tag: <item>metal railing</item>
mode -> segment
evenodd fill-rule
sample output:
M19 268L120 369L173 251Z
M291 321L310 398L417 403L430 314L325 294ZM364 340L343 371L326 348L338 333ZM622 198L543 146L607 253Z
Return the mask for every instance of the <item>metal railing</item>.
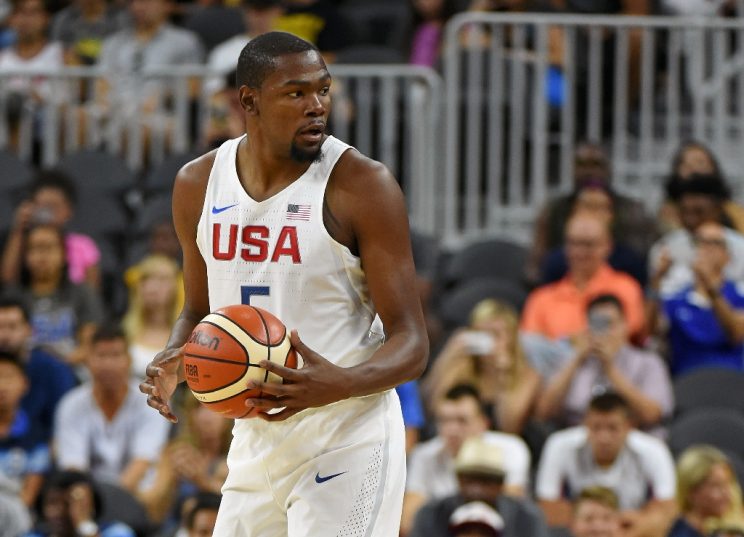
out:
M566 16L527 14L468 13L455 16L446 29L445 71L447 140L446 145L444 235L451 238L497 232L528 242L535 213L550 195L572 189L574 146L583 139L601 143L612 150L613 186L619 192L639 197L655 210L661 196L661 178L669 172L671 155L681 142L692 137L710 145L721 160L731 183L736 186L744 176L744 21L737 19L598 16Z
M53 166L64 154L83 149L104 150L123 157L130 168L137 171L162 162L168 155L203 148L210 115L210 86L203 82L217 75L201 67L171 67L143 73L136 79L110 79L106 100L95 88L105 73L95 68L70 68L54 72L6 71L0 73L0 148L12 148L23 160L33 160L44 166ZM407 195L412 225L423 231L436 232L435 196L442 191L440 157L438 142L442 89L441 77L433 70L405 65L397 66L335 65L330 67L334 80L334 99L330 123L331 131L366 154L385 163L399 180ZM120 82L126 82L127 92L120 91Z

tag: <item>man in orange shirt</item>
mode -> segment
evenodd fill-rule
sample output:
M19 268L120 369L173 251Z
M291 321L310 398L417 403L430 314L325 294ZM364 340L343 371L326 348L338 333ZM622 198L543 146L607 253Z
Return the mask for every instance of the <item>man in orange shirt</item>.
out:
M557 339L574 336L586 329L586 305L593 298L602 294L616 295L621 301L632 339L638 341L642 336L645 324L642 291L638 283L629 275L614 270L606 262L613 247L608 224L593 214L579 213L570 218L565 228L565 245L568 270L566 276L557 282L537 288L529 296L523 310L521 328L524 332L539 334L551 339Z

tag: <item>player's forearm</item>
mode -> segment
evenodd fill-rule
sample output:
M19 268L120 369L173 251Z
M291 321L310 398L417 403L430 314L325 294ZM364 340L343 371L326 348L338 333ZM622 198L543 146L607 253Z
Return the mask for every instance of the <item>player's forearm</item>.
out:
M428 341L424 330L411 330L392 335L383 345L368 361L348 369L348 383L349 397L359 397L384 391L419 377L424 371L428 357Z
M203 316L194 313L184 309L174 324L170 337L166 345L166 349L178 349L184 345L192 332ZM185 381L183 368L179 366L178 371L178 383Z

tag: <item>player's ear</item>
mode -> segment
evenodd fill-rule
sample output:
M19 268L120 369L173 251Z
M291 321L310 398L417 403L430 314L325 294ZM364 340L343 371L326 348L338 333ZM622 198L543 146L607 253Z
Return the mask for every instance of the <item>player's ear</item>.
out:
M254 90L246 86L241 86L239 90L239 101L243 109L248 113L253 115L257 114L257 96Z

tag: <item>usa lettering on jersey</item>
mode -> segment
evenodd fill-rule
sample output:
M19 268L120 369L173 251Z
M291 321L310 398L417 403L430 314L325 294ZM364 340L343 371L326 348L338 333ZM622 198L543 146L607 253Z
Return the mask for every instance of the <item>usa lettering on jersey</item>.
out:
M247 262L264 262L268 260L273 263L278 263L282 257L287 257L295 264L302 263L296 226L283 226L274 240L269 227L260 225L246 225L241 228L236 224L231 224L225 233L222 224L214 223L212 235L212 252L214 260L223 261L232 261L238 254L238 237L239 233L242 247L239 252L240 258Z

